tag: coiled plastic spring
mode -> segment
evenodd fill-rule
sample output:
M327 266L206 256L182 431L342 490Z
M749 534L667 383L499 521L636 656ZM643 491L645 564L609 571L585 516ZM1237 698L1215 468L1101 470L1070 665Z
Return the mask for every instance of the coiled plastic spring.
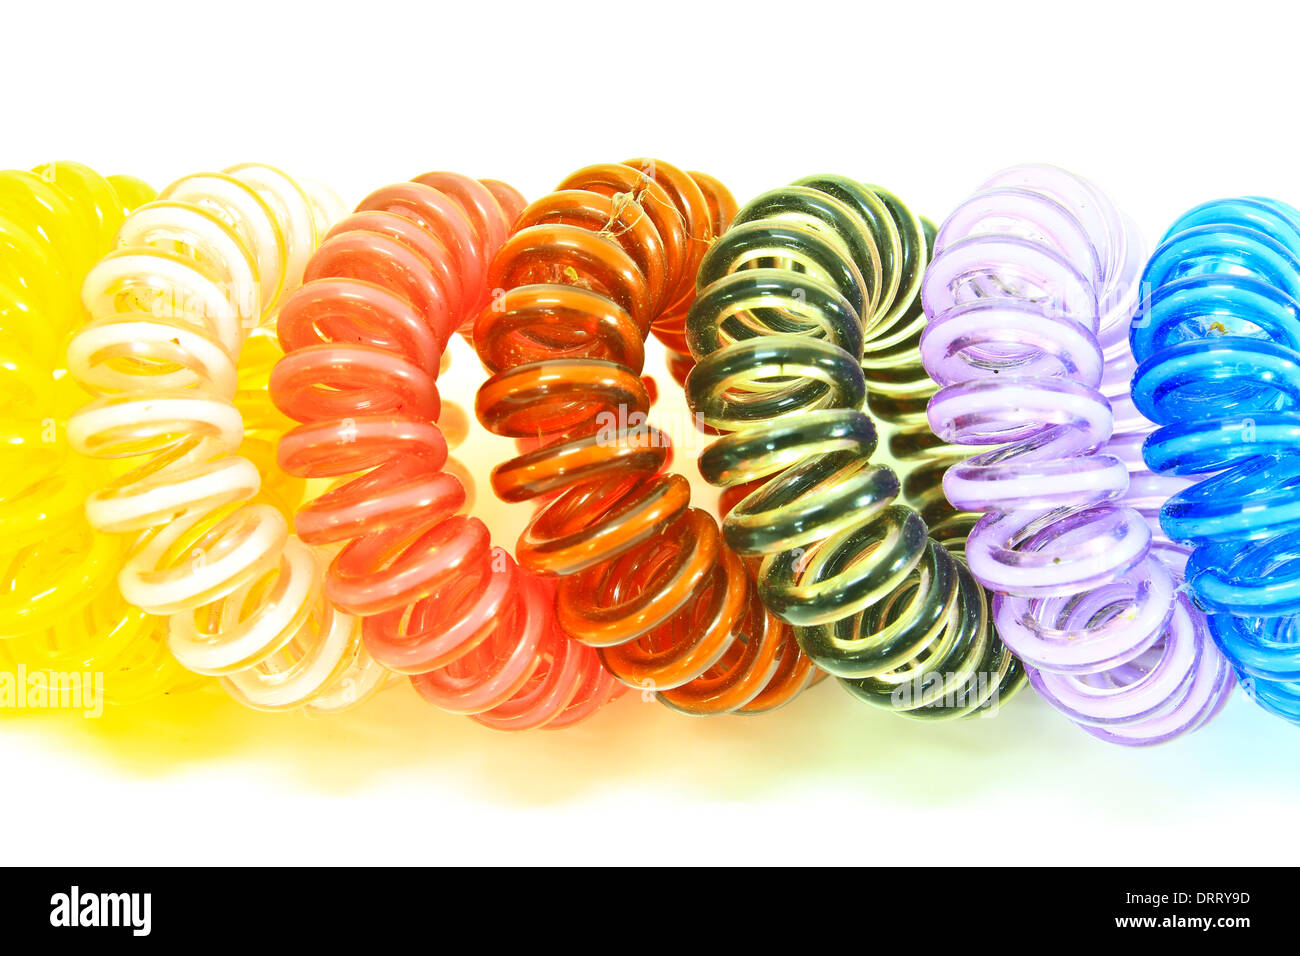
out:
M555 623L553 586L521 570L504 550L492 547L484 523L461 513L468 497L462 480L446 470L449 442L438 425L443 409L436 382L449 339L458 329L467 331L488 300L487 267L525 203L522 196L504 183L444 173L432 173L375 191L331 232L307 266L304 285L284 303L278 333L286 355L272 374L271 396L286 414L302 423L282 438L278 454L286 471L309 478L343 478L339 484L298 511L294 524L303 541L326 547L341 546L328 571L325 592L338 608L363 617L366 646L378 662L410 676L422 696L439 706L502 729L569 726L612 698L616 687L591 649L573 645Z
M671 707L693 714L761 712L786 702L815 679L815 671L784 624L763 612L743 561L725 547L713 517L690 506L690 487L683 477L664 473L670 455L666 437L644 421L651 400L641 379L645 341L653 328L680 350L681 321L693 294L694 267L735 204L718 181L657 161L641 159L584 168L525 210L493 263L488 284L503 291L481 315L474 335L478 354L493 374L480 390L475 409L484 426L497 434L529 440L536 446L493 470L495 492L506 501L545 501L517 544L520 563L533 572L558 577L558 618L567 634L598 649L607 668L623 683L652 692Z
M1198 727L1222 706L1231 685L1230 673L1211 642L1202 615L1180 591L1175 570L1154 550L1150 524L1129 500L1150 512L1149 491L1132 451L1147 426L1125 406L1119 408L1120 434L1114 434L1111 407L1103 391L1118 396L1130 365L1122 356L1124 330L1138 294L1134 285L1142 254L1131 229L1107 198L1089 184L1053 166L1018 166L993 177L945 221L922 290L930 323L922 339L924 365L943 388L931 399L930 420L939 437L958 443L998 446L955 467L945 477L945 491L956 508L986 513L971 532L966 551L971 570L994 595L994 612L1001 637L1029 665L1030 679L1043 696L1097 737L1124 744L1153 744ZM1144 484L1131 487L1130 470L1138 472Z
M193 678L175 664L166 648L164 627L122 600L112 582L124 555L121 541L90 528L82 508L87 493L110 476L105 467L71 457L65 434L66 418L85 396L65 374L64 342L82 320L78 289L86 272L110 247L114 233L131 210L154 197L154 191L135 177L103 177L81 164L58 162L29 171L0 172L0 422L0 524L5 530L0 546L0 637L0 651L13 664L68 673L103 673L105 698L121 704L173 690Z
M688 318L688 343L698 362L687 381L688 402L707 424L728 433L705 449L699 465L706 480L726 487L762 483L727 512L723 527L728 541L740 554L763 558L757 574L762 598L775 615L794 626L802 650L867 703L918 718L963 717L1015 692L1023 682L1023 670L992 633L985 597L961 561L931 539L919 514L896 502L901 488L893 470L869 461L877 443L876 429L863 408L868 394L863 362L866 342L904 342L915 324L917 291L927 255L921 222L888 192L836 176L817 176L763 194L741 209L729 231L707 252L698 276L699 296Z
M273 320L282 297L299 283L309 255L340 210L337 198L320 187L304 187L268 166L243 165L181 179L123 221L115 249L89 270L81 294L91 320L68 344L68 366L75 379L99 397L76 412L68 424L72 448L94 458L145 461L88 496L86 507L90 522L99 530L137 535L118 578L125 599L152 614L169 616L169 648L182 665L197 673L220 676L231 695L255 708L276 709L305 705L318 710L338 709L364 700L385 678L362 647L359 624L322 600L319 556L290 533L282 507L294 500L293 483L274 477L265 489L257 466L240 452L246 433L241 410L257 398L276 355ZM256 455L265 457L265 437L255 437Z
M1140 411L1160 426L1145 442L1145 459L1155 471L1176 476L1212 475L1171 495L1159 518L1169 537L1193 546L1185 575L1200 604L1208 611L1210 631L1255 701L1271 712L1300 724L1300 570L1295 559L1300 533L1295 491L1300 465L1300 210L1275 200L1251 197L1210 202L1192 209L1173 224L1148 263L1141 283L1145 295L1131 326L1132 349L1140 364L1133 381L1133 395Z

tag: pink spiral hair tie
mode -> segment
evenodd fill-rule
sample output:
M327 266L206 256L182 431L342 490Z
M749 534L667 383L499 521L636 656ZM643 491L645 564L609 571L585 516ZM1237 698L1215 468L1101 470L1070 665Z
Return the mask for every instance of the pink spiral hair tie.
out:
M928 418L937 436L951 443L998 446L950 468L943 485L954 508L983 513L966 544L967 560L976 578L993 594L995 620L1003 641L1027 664L1032 684L1051 704L1103 740L1130 745L1159 743L1198 727L1220 710L1232 686L1231 673L1210 639L1204 614L1183 592L1181 574L1187 552L1160 535L1156 514L1172 485L1146 470L1139 449L1151 426L1134 408L1128 390L1134 364L1126 336L1144 260L1137 233L1106 196L1089 183L1056 167L1028 164L998 173L952 213L940 229L921 293L929 324L920 342L925 368L942 388L929 403Z

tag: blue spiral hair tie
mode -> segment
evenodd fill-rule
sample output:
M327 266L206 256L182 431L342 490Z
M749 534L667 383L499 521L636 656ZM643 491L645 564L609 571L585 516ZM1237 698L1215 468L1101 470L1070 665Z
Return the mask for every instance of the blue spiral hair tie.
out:
M1145 295L1132 321L1130 340L1139 365L1133 380L1133 399L1141 412L1160 426L1145 442L1142 455L1152 471L1171 475L1209 476L1168 498L1160 515L1165 534L1192 547L1185 577L1196 598L1207 611L1212 635L1248 691L1264 709L1300 724L1300 211L1280 201L1250 197L1200 204L1173 224L1146 266L1141 285Z

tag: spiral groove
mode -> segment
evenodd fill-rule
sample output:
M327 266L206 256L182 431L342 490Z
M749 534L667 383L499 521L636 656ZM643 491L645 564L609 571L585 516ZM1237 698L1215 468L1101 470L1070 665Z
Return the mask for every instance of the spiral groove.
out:
M1142 449L1147 464L1174 484L1159 518L1169 537L1190 547L1185 579L1207 612L1211 634L1252 697L1268 711L1300 724L1300 642L1295 625L1300 607L1300 568L1295 559L1300 527L1293 495L1300 448L1300 211L1280 201L1252 197L1203 203L1174 222L1148 263L1141 283L1145 293L1129 332L1138 365L1132 391L1138 410L1158 425Z
M380 686L384 673L365 653L357 621L332 609L321 597L319 558L290 532L282 510L302 486L277 475L266 486L245 449L245 409L266 399L260 391L276 355L274 324L279 303L300 281L309 256L339 210L338 199L322 188L302 186L271 166L243 165L181 179L123 221L114 250L92 266L81 289L90 320L68 343L70 374L97 398L73 413L68 426L71 447L87 457L137 463L88 496L85 514L98 530L135 536L117 581L124 599L150 613L168 617L168 644L177 661L195 673L218 676L230 694L253 708L334 710L359 702ZM265 459L268 433L281 426L264 410L253 425L249 455Z
M736 552L761 561L757 573L761 598L775 616L793 627L803 651L863 701L913 717L930 719L970 715L1014 693L1023 683L1023 669L992 632L985 598L964 564L931 538L921 515L897 502L901 489L895 472L870 460L878 442L875 426L865 411L869 376L881 401L894 401L904 422L915 399L914 362L899 356L921 325L916 299L928 251L922 223L889 193L836 176L818 176L763 194L741 209L729 231L706 253L697 281L699 294L687 320L688 342L697 363L686 383L689 403L708 425L725 433L700 457L701 472L714 485L755 489L727 510L722 530Z
M114 233L131 210L154 197L153 189L133 177L103 177L81 164L58 162L29 172L0 172L0 402L4 424L0 438L0 521L6 531L0 547L0 637L0 652L9 662L50 671L103 673L105 698L120 704L177 689L188 677L167 654L164 631L122 600L111 583L123 551L120 542L89 527L81 506L87 493L110 475L101 467L72 460L65 437L66 419L82 394L64 373L63 343L83 319L77 292L82 277L111 244Z
M961 553L967 536L978 515L956 511L948 502L942 490L942 479L947 467L964 457L963 450L940 440L930 428L927 415L928 401L937 389L921 362L919 344L926 320L919 297L915 295L892 329L865 342L862 363L867 393L866 409L877 425L890 457L897 464L903 500L918 511L934 537L951 550ZM918 220L925 237L925 263L931 259L936 228L928 219Z
M724 545L715 520L691 505L687 480L665 472L670 458L668 439L645 421L651 398L641 377L645 342L652 330L677 354L684 354L683 320L694 294L694 270L735 204L717 180L657 161L641 159L584 168L525 210L492 265L489 283L505 293L481 314L474 334L479 356L493 374L479 392L475 410L486 428L501 435L528 440L528 450L493 470L493 487L504 501L539 501L541 506L518 543L519 562L534 573L558 577L558 618L566 634L598 650L605 666L621 683L653 692L668 706L693 714L752 713L780 706L813 681L815 668L798 650L790 629L765 613L753 590L745 563ZM674 374L684 374L684 359L677 359Z
M1122 333L1135 306L1141 251L1131 228L1105 196L1086 182L1054 167L1026 165L993 176L941 226L921 293L929 324L921 340L924 365L941 388L931 401L928 416L936 434L953 443L999 446L951 468L943 480L948 499L958 509L984 513L966 542L970 569L994 595L994 614L1002 639L1027 663L1032 684L1055 706L1099 738L1130 745L1158 743L1196 728L1219 711L1232 685L1229 671L1210 640L1203 616L1179 589L1176 548L1155 539L1148 518L1157 488L1133 452L1149 426L1122 397L1131 362Z
M409 675L422 696L445 710L468 715L499 729L568 726L612 697L614 686L590 649L572 647L555 625L553 587L523 572L503 549L491 547L485 524L464 514L468 493L462 479L449 472L444 408L436 382L449 340L459 330L467 330L488 301L487 268L525 202L510 186L448 173L432 173L375 191L333 229L307 266L304 284L284 303L278 328L285 355L271 377L271 398L298 425L281 440L278 460L289 474L340 480L329 491L304 505L294 518L298 535L309 544L339 548L326 576L325 593L338 608L362 617L366 647L382 666Z

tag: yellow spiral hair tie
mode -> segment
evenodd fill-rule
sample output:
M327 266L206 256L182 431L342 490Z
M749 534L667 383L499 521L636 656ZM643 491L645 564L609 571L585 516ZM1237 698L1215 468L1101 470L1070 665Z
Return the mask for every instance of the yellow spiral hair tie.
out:
M121 598L113 582L125 554L122 540L93 530L83 514L84 497L111 477L104 465L70 455L66 432L67 417L86 397L66 373L63 345L85 320L78 291L86 272L107 250L128 213L155 197L152 187L130 176L103 177L83 165L61 161L30 171L0 171L0 407L0 624L0 663L33 671L104 674L104 697L115 702L133 702L195 682L167 653L164 628Z

